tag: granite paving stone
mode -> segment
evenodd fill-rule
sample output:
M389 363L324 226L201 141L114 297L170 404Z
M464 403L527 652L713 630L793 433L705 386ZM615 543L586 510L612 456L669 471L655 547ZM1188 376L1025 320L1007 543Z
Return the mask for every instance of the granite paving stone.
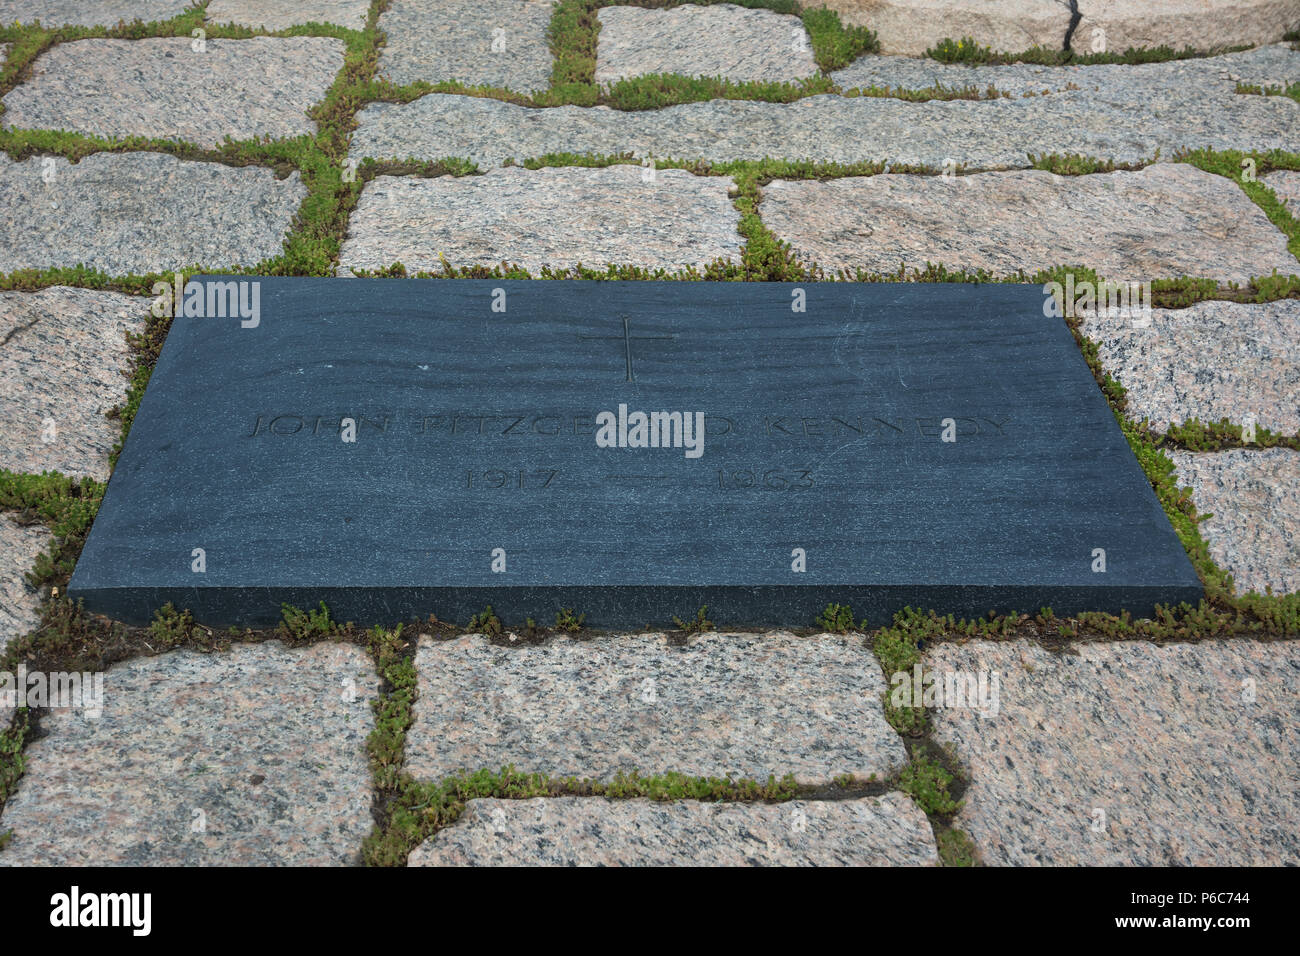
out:
M273 642L209 654L185 650L115 665L104 675L102 716L79 709L54 710L42 718L43 736L26 746L26 771L0 816L0 825L13 831L13 840L0 856L0 865L335 865L359 862L361 842L373 826L371 783L364 741L373 725L370 703L379 683L369 656L354 645L323 643L295 650Z
M377 22L388 38L379 59L379 76L401 86L421 80L433 83L454 79L471 85L488 85L523 92L546 89L550 84L552 64L548 35L553 6L552 0L394 0Z
M181 160L161 153L140 152L119 154L97 153L72 164L60 157L39 156L17 163L0 154L0 274L24 268L71 267L81 263L112 275L146 273L198 264L215 271L239 264L252 265L279 254L306 191L296 170L281 181L270 169Z
M1128 416L1135 419L1147 418L1158 430L1195 418L1207 423L1227 419L1240 423L1252 418L1257 425L1286 434L1300 434L1300 300L1282 300L1261 305L1208 300L1180 310L1152 309L1149 318L1103 310L1082 315L1083 332L1098 343L1102 366L1127 388Z
M1180 51L1188 46L1201 51L1219 47L1276 42L1289 30L1300 26L1300 7L1295 0L1086 0L1079 5L1083 15L1071 45L1076 51L1089 52L1104 44L1104 50L1120 53L1131 47L1146 48L1168 46Z
M441 270L440 252L453 266L513 262L536 273L545 264L557 268L583 264L599 268L610 262L676 269L691 265L701 267L719 257L739 258L741 238L737 231L739 215L727 194L734 184L729 177L696 176L681 170L657 170L652 182L646 182L639 166L619 165L603 168L545 168L531 172L515 166L492 169L482 176L422 178L381 176L365 185L340 256L339 275L350 275L350 269L377 269L400 261L410 270Z
M57 287L34 292L0 292L0 468L33 474L49 470L106 481L109 473L108 457L120 433L120 423L106 418L108 411L125 403L130 356L126 333L140 331L144 326L150 299L75 288Z
M1261 179L1272 190L1280 201L1287 206L1293 216L1300 217L1300 171L1283 170L1271 173Z
M943 38L973 37L978 43L999 51L1017 53L1036 45L1054 49L1062 48L1072 12L1065 0L826 0L826 5L840 12L843 22L869 26L877 32L885 53L919 55ZM1104 49L1120 53L1129 46L1148 47L1167 45L1180 49L1189 45L1200 50L1277 41L1298 22L1295 0L1084 0L1078 5L1083 17L1071 40L1072 49L1083 54L1093 50L1095 28L1105 29Z
M839 801L793 801L775 804L676 802L569 797L518 800L476 799L469 801L460 819L425 842L410 855L410 866L516 865L533 866L796 866L911 866L939 864L931 826L922 811L903 793L890 792L881 796Z
M422 635L416 654L419 690L407 743L406 769L419 779L439 779L457 771L513 765L519 771L605 780L625 772L747 777L760 780L792 773L800 783L825 784L839 774L886 777L906 761L901 741L884 719L880 699L886 687L874 658L858 637L706 633L684 647L672 646L656 635L602 637L592 641L554 639L543 646L496 647L480 634L440 641Z
M706 6L689 4L665 9L648 9L632 6L614 6L600 9L595 81L601 83L647 74L671 73L689 76L720 76L735 81L796 81L819 72L804 25L799 17L724 3Z
M1234 639L1160 645L1144 642L1077 644L1066 652L1052 652L1031 641L940 643L926 652L927 666L940 675L998 673L997 706L983 714L967 705L934 709L934 740L953 747L971 780L954 825L968 832L989 865L1105 865L1109 866L1294 865L1300 861L1300 796L1291 784L1300 753L1300 643Z
M242 40L209 39L204 52L192 51L189 38L163 38L133 40L89 39L57 44L34 61L29 78L4 96L3 123L10 128L59 129L107 137L143 136L179 140L213 148L227 137L240 141L254 137L288 138L317 132L306 110L321 100L342 65L344 45L339 39L322 37L254 38Z
M871 161L942 169L946 162L977 169L1030 167L1032 155L1077 153L1121 163L1149 162L1158 152L1167 157L1185 149L1300 150L1300 105L1287 97L1225 94L1213 103L1171 92L1154 101L1150 95L1099 96L1095 91L1082 90L1010 99L909 102L893 98L817 95L786 104L717 99L648 111L619 111L604 107L529 108L489 98L433 93L406 104L373 103L361 110L351 146L352 157L399 160L468 157L484 166L560 152L607 154L629 152L639 156L720 162L767 157L845 163Z
M1057 0L825 0L824 5L838 12L844 24L868 26L876 32L885 54L920 55L943 39L971 37L980 44L1004 52L1020 52L1034 46L1061 49L1070 19L1069 7Z
M1277 44L1218 56L1142 64L1105 64L1050 66L1021 63L1002 65L947 64L933 59L866 54L830 76L844 90L873 86L897 89L922 89L934 86L956 89L973 87L983 93L991 86L999 92L1019 97L1075 90L1112 104L1140 104L1145 98L1147 110L1157 115L1167 108L1167 101L1199 99L1202 103L1232 103L1238 82L1262 85L1282 85L1285 78L1300 75L1300 53L1291 49L1291 44Z
M0 514L0 655L11 640L27 633L39 623L39 593L27 583L25 576L32 568L38 556L46 551L52 540L52 535L44 525L19 524L11 514ZM13 710L0 698L0 731L6 726Z
M1193 500L1201 513L1213 515L1200 524L1200 530L1217 565L1232 574L1237 594L1270 588L1278 594L1300 591L1300 499L1295 490L1300 487L1300 452L1285 448L1256 449L1240 448L1211 453L1176 450L1167 452L1174 462L1180 487L1190 487Z
M147 22L172 19L194 5L190 0L0 0L0 24L9 25L16 22L29 23L40 21L43 26L50 27L68 25L91 26L115 26L120 22L129 23L137 19Z
M1298 271L1296 258L1287 251L1285 237L1233 181L1186 164L1160 163L1135 171L1063 177L1039 169L960 176L883 175L832 180L774 181L763 190L759 216L778 238L788 241L800 256L825 268L893 272L902 264L919 269L929 262L1004 275L1065 264L1087 265L1111 280L1132 281L1190 276L1241 282L1276 269L1287 275Z
M206 7L206 18L208 22L221 24L232 23L275 31L299 24L313 22L338 25L358 30L365 28L370 4L369 0L211 0Z

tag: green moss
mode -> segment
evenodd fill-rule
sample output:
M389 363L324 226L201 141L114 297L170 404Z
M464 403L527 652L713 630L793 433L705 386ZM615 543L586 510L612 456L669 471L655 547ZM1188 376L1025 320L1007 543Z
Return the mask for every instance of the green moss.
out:
M698 609L693 619L685 620L679 617L674 617L673 620L678 629L689 635L716 630L715 624L706 617L707 605Z
M971 839L964 831L957 829L943 829L937 835L937 843L940 859L943 865L949 867L971 867L977 865L979 857L977 848Z
M9 725L0 731L0 811L3 811L7 799L16 790L17 784L25 770L24 747L31 725L31 721L28 708L24 706L16 709ZM2 832L0 836L0 851L7 844L10 836L10 832Z
M374 866L405 866L409 853L439 830L457 821L470 799L525 799L543 797L577 796L616 799L644 798L659 801L697 800L708 801L781 801L793 798L798 792L792 775L779 780L771 776L765 783L747 779L693 777L676 773L648 776L621 773L609 782L572 778L556 778L538 773L522 773L507 765L498 771L486 770L457 774L435 782L418 782L404 775L392 793L386 826L375 829L365 842L363 852L367 864Z
M1237 94L1273 96L1286 96L1300 103L1300 83L1291 83L1286 86L1276 85L1264 85L1250 84L1238 82L1236 88Z
M1180 50L1164 45L1152 48L1128 48L1121 53L1078 53L1072 50L1036 46L1019 53L997 53L968 36L957 40L946 38L925 52L926 56L941 62L972 65L1001 65L1015 63L1052 66L1059 65L1144 64L1213 56L1250 49L1249 45L1217 47L1203 51L1188 46Z
M900 772L899 785L928 816L944 818L953 816L961 807L961 803L953 798L949 789L956 779L954 775L928 756L916 755Z
M576 633L582 629L585 619L585 614L574 614L573 609L563 608L556 613L555 624L556 630L567 633Z
M827 605L823 612L817 617L816 625L823 630L830 633L844 633L855 629L856 623L851 607L832 603Z
M500 636L504 631L502 623L494 613L493 608L489 605L481 612L471 617L466 629L469 633L480 633L490 637Z
M865 26L843 27L838 12L825 8L809 8L802 11L802 20L810 39L816 61L821 70L828 73L848 66L862 55L879 52L880 46L876 33Z
M292 642L306 642L336 636L341 630L340 626L333 622L326 604L321 600L317 609L302 610L286 604L282 605L282 621L280 632L285 639Z

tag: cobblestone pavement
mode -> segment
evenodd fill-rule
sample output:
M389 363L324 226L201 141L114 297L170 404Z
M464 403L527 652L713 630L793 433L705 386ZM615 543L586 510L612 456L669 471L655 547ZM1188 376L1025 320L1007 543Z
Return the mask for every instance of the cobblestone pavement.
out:
M922 55L963 36L1003 54L1063 47L1069 11L1050 0L830 0L826 11L564 0L0 0L0 624L0 731L23 744L23 770L7 793L0 765L0 863L550 865L1298 864L1300 725L1300 78L1300 0L1090 0L1063 63L1046 54L971 64ZM974 639L904 624L875 634L794 632L553 636L539 641L430 626L377 635L315 625L224 638L174 614L116 639L109 659L61 594L165 327L150 313L155 283L177 269L347 277L384 269L634 267L675 273L729 261L737 278L770 279L775 247L791 255L808 281L933 278L938 266L994 279L1148 282L1144 309L1083 305L1070 317L1199 571L1213 607L1184 626L1025 619L1004 640ZM924 673L948 690L918 716L892 694ZM5 691L32 671L49 693L20 700ZM1164 45L1198 53L1175 59L1121 53ZM1227 634L1211 618L1255 622Z

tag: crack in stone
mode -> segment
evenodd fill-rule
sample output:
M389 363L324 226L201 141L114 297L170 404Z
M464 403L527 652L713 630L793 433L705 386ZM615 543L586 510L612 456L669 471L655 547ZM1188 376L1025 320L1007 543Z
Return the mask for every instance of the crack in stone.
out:
M1071 13L1070 21L1065 34L1063 45L1063 51L1069 51L1071 47L1072 38L1081 20L1083 15L1078 6L1078 0L1060 0L1063 4L1067 6Z
M42 317L38 316L30 322L24 325L17 326L10 330L0 341L0 348L6 346L15 336L32 328L36 325L40 323Z

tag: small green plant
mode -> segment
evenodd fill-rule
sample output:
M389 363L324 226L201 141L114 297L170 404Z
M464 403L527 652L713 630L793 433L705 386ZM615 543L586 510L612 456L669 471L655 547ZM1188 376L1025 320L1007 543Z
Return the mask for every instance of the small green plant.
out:
M0 811L14 790L25 769L23 750L30 720L27 707L21 707L16 711L9 727L0 732Z
M500 636L504 630L501 622L494 612L492 606L488 605L484 610L471 618L467 627L467 631L480 633L490 637Z
M556 613L555 628L561 632L573 633L581 630L585 620L585 614L574 614L573 610L568 608L562 608Z
M699 608L693 620L685 621L677 616L672 619L678 628L688 635L715 630L715 624L706 618L707 606Z
M302 610L287 604L282 605L282 630L292 641L303 641L332 636L336 629L326 606L322 600L316 610Z
M150 637L164 648L175 647L185 642L191 635L195 623L188 610L178 612L170 602L155 612L154 621L149 626Z
M967 36L955 41L950 38L945 38L934 47L925 50L925 56L944 63L986 64L995 60L990 47L979 45L974 38Z
M844 633L855 629L856 624L851 606L830 603L818 617L816 623L823 630L832 633Z
M918 806L929 816L950 816L960 809L961 804L952 798L949 788L955 778L947 770L927 756L921 755L916 757L900 772L899 787L911 796Z
M837 12L823 7L815 9L807 9L802 12L802 19L810 40L818 66L826 73L846 67L863 54L879 52L880 46L876 33L868 28L860 26L845 28Z
M953 867L970 867L975 866L978 860L978 851L972 840L964 831L957 829L948 829L939 833L937 839L938 850L940 858L944 866Z

